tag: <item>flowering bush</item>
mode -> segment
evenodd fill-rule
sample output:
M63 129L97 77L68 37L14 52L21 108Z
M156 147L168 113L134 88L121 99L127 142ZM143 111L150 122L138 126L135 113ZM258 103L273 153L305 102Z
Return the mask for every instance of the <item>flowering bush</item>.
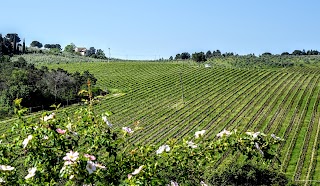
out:
M125 144L125 135L119 135L120 131L114 130L104 123L101 117L95 116L90 108L86 109L80 109L71 115L65 113L61 113L57 110L50 114L44 113L42 117L36 120L27 120L21 117L23 113L19 105L22 100L16 100L17 110L19 121L14 124L10 133L2 135L2 142L0 145L1 158L0 163L4 167L0 172L3 183L10 185L15 184L24 184L33 185L45 184L54 185L59 182L66 185L111 182L119 183L122 175L113 173L125 171L125 166L118 167L116 163L121 161L121 153ZM115 164L109 165L107 170L106 163L115 162ZM60 114L64 117L55 117ZM12 167L11 169L5 167Z
M116 128L107 119L109 111L101 116L94 114L91 103L86 109L80 109L72 113L60 113L58 109L50 114L44 113L41 118L34 120L28 120L22 117L25 110L20 107L21 99L15 101L19 121L14 124L11 131L7 134L2 135L2 141L0 145L0 180L2 184L13 185L54 185L58 184L71 185L174 185L182 184L197 185L206 185L207 181L204 172L212 167L217 159L217 154L230 150L234 152L239 151L250 159L257 157L263 160L273 160L272 146L282 140L274 135L269 137L262 133L251 133L241 134L234 131L223 131L216 136L204 140L205 130L197 131L193 136L179 141L172 139L159 147L154 145L138 146L127 143L127 137L134 135L134 131L139 130L138 126L132 129L128 127Z

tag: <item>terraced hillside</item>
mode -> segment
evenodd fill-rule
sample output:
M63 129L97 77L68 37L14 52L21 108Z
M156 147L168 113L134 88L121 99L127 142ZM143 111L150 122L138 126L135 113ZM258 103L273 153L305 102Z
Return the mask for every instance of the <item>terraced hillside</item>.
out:
M98 78L98 84L102 89L113 88L123 90L126 94L119 96L114 96L103 101L94 108L101 113L108 109L115 113L109 119L115 126L131 126L136 121L140 121L140 126L145 128L137 133L130 139L132 143L141 144L151 143L160 145L170 138L176 138L180 139L198 130L206 129L206 137L215 135L223 129L243 131L261 131L269 134L273 133L286 140L278 146L277 152L280 154L281 170L285 172L294 180L320 180L320 151L319 147L320 137L320 69L295 68L276 70L268 70L224 68L205 68L190 64L173 63L137 62L125 63L114 62L110 63L79 63L52 65L48 67L53 68L60 67L72 72L88 70ZM226 152L217 162L217 167L225 158L231 161L242 161L241 156L237 155L231 156ZM1 121L3 130L11 124L7 121ZM304 181L305 185L318 183ZM75 106L67 109L75 109ZM274 167L278 163L274 161Z

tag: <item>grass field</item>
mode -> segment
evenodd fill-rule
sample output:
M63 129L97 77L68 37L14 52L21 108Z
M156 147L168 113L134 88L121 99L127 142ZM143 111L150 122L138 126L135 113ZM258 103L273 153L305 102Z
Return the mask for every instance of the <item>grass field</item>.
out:
M132 126L135 121L140 121L140 126L144 127L143 131L136 132L130 140L132 143L141 144L151 143L160 145L170 138L176 138L180 139L202 129L207 130L205 137L215 135L223 129L243 131L262 131L268 134L275 134L286 140L277 148L281 161L281 170L294 180L320 180L320 150L319 145L320 139L320 70L316 68L304 68L300 67L272 69L241 69L221 67L207 68L189 63L163 62L114 62L108 63L102 62L88 63L50 64L49 68L62 68L71 72L89 70L98 80L97 84L103 89L117 89L125 93L120 96L116 95L102 101L94 108L99 114L108 109L114 113L109 120L116 126ZM237 155L231 156L226 152L217 163L217 167L224 159L228 159L230 163L241 160L241 156ZM2 131L10 127L11 120L0 121ZM73 110L78 106L71 106L66 110ZM307 184L318 184L315 182L300 182ZM274 166L278 165L275 160Z

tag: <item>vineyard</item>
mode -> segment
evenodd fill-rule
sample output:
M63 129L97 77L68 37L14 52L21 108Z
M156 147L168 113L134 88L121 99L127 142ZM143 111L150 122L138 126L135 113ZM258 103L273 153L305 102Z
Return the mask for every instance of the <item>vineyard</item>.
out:
M136 132L130 140L133 144L164 144L168 139L173 138L181 139L199 130L206 130L205 137L217 135L222 129L244 131L259 131L270 134L274 134L284 139L276 150L280 157L281 164L279 168L291 178L306 185L320 184L320 150L319 146L320 138L320 74L318 68L309 68L299 67L274 69L230 68L215 66L208 68L190 63L164 62L113 62L109 63L103 62L56 64L50 64L49 68L62 68L71 72L89 70L98 80L97 85L104 90L118 90L123 94L114 94L102 100L95 107L96 112L103 113L107 110L114 112L109 118L114 127L131 126L138 121L143 130ZM217 159L216 166L243 160L239 154L232 155L227 152ZM1 121L1 133L10 127L11 120ZM70 106L65 110L72 110L80 106ZM271 166L277 167L278 163L275 159ZM317 182L304 180L319 180Z

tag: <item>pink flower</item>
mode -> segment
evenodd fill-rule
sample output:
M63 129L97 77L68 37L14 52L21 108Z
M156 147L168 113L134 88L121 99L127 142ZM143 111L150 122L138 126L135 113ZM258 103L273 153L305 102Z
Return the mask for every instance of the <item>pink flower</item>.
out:
M34 168L29 168L28 171L28 175L24 177L26 178L24 179L28 179L31 178L35 176L35 173L37 169L36 167L32 167Z
M23 148L25 148L29 142L33 137L32 135L27 135L29 136L25 139L24 140L22 144L23 144Z
M96 157L92 155L86 154L84 154L84 157L89 158L91 160L96 160Z
M200 182L201 186L209 186L204 182L202 181Z
M140 173L140 172L144 166L143 164L142 167L141 165L138 169L134 169L136 170L132 173L130 174L135 175L139 173Z
M102 116L102 120L110 127L112 127L112 124L108 121L106 116Z
M131 128L127 127L122 127L122 130L127 133L132 134L134 132Z
M66 132L66 130L63 130L59 128L55 130L60 134L65 134Z
M193 148L197 148L197 145L191 141L186 141L186 142L188 146L189 147Z
M195 132L195 138L199 138L199 137L203 136L206 131L207 130L203 130Z
M78 159L79 155L79 153L77 152L70 151L68 154L67 152L65 157L63 157L63 160L67 161L71 161L74 162Z
M95 163L95 166L99 168L103 169L107 168L103 165L98 163Z
M171 180L170 183L170 185L168 183L168 186L179 186L180 185L176 182Z
M169 152L170 150L170 146L168 145L164 145L160 146L158 150L157 149L156 154L160 154L164 152L164 151Z
M255 146L262 155L263 157L264 155L264 154L259 145L256 141L255 143Z
M68 160L64 162L64 166L66 166L74 164L75 163L69 160Z
M275 134L271 134L271 137L275 139L276 140L283 140L281 138L276 136Z
M41 119L46 122L47 121L53 119L55 117L55 113L53 113L47 116L45 116Z
M6 171L10 171L14 169L15 168L7 165L0 165L0 170Z
M86 168L89 173L90 174L91 174L96 170L96 166L94 162L90 161L87 161L87 165Z
M224 130L217 134L216 136L222 138L220 137L227 136L228 136L232 134L232 132L228 131L225 129Z
M131 179L132 176L135 175L139 174L142 169L144 166L144 165L141 166L137 169L133 170L135 171L130 174L128 174L128 179Z

